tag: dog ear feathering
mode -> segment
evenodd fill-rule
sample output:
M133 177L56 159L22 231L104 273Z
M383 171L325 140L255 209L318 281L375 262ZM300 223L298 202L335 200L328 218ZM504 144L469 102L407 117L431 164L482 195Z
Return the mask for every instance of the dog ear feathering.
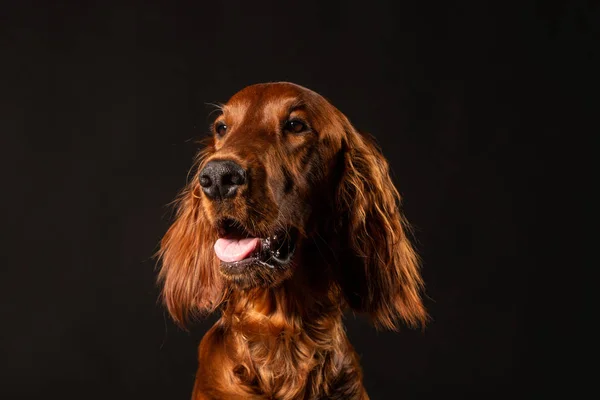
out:
M203 214L199 194L200 189L197 179L192 179L181 193L175 204L177 212L175 220L161 241L158 256L162 263L158 281L162 283L162 298L170 314L176 323L182 327L196 316L208 314L216 309L225 298L226 292L220 272L218 259L214 255L212 245L217 238L216 233ZM202 152L195 168L200 164Z
M421 277L419 259L407 236L410 228L400 210L401 198L391 179L388 164L372 138L355 130L343 116L346 134L344 172L338 192L338 209L341 216L346 216L344 227L348 245L352 250L351 255L346 257L340 268L339 280L347 302L353 310L369 313L376 327L395 330L399 319L411 327L424 326L429 318L421 299L424 284Z

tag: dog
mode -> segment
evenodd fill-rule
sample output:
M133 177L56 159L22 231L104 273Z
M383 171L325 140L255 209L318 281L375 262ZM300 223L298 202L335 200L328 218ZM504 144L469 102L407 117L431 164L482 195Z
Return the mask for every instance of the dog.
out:
M390 177L388 163L372 137L355 129L346 116L318 93L290 82L262 83L244 88L223 105L195 162L193 176L178 198L176 218L161 241L159 255L162 265L159 275L164 303L175 322L183 326L195 318L219 310L222 316L204 336L199 347L199 362L192 399L367 399L358 357L345 333L342 318L345 308L368 314L377 328L396 329L400 321L411 327L424 326L428 318L422 301L423 287L419 259L408 237L409 226L400 209L400 196Z

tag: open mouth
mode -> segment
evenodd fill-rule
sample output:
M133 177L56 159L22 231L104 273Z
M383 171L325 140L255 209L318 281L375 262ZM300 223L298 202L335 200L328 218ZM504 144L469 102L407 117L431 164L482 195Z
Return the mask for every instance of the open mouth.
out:
M241 273L249 266L263 266L272 269L284 266L290 262L295 249L297 235L295 230L281 230L268 237L262 238L252 236L239 221L231 219L223 219L218 223L219 237L214 246L215 253L220 260L222 268L228 273L232 274Z

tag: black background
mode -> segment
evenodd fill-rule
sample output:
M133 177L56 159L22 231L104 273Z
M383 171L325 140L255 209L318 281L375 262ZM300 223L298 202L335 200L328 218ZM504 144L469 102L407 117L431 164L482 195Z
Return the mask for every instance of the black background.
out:
M394 179L404 197L404 211L416 229L432 321L424 332L403 329L400 333L378 332L361 316L347 315L348 334L362 358L366 386L372 399L435 398L453 393L519 394L536 385L535 392L558 384L540 376L546 362L558 353L554 345L551 357L538 357L544 346L537 328L555 304L551 298L542 308L536 287L549 263L538 255L537 227L550 236L543 222L552 198L536 189L561 184L563 154L552 158L549 153L562 147L561 135L577 130L590 106L593 65L597 60L598 9L583 2L519 2L517 6L501 2L309 2L231 2L119 2L3 2L0 9L1 55L1 108L3 224L1 290L1 398L69 398L188 399L196 366L196 346L215 316L185 332L174 326L158 301L154 252L171 219L170 202L185 182L199 138L206 134L213 103L223 102L244 86L258 82L285 80L304 85L324 95L359 127L374 134L391 164Z

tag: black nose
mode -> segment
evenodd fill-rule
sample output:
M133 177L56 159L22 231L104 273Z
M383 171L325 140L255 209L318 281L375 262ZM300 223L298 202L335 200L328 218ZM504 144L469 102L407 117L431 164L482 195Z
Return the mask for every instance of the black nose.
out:
M246 174L243 168L235 162L228 160L214 160L207 163L200 173L199 180L204 192L210 199L217 200L221 200L235 196L238 187L246 183Z

